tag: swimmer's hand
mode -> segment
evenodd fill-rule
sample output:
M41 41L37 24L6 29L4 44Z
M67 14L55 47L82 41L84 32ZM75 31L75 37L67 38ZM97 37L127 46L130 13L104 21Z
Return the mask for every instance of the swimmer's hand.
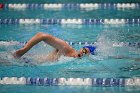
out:
M16 52L11 51L11 56L12 54L13 58L18 59L21 57L17 56Z

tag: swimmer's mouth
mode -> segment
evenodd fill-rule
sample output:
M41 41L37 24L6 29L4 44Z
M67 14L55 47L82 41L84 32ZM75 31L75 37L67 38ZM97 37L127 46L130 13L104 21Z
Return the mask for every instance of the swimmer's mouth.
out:
M84 55L78 54L78 58L82 59L80 58Z
M78 55L79 59L81 56L79 53Z

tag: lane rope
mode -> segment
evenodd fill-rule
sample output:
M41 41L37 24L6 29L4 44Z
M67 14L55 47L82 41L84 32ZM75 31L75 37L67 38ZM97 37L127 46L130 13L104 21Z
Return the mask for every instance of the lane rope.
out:
M83 25L82 24L86 25L99 24L110 24L114 25L119 24L140 24L140 19L0 19L0 24L47 24L51 25L58 24L64 25L71 24Z
M115 47L121 47L125 46L134 47L140 48L140 42L119 42L117 43L116 43L111 44ZM24 42L12 41L0 41L0 46L4 46L15 45L21 45L22 46L26 44L28 42ZM78 46L85 45L92 45L97 43L95 42L66 42L70 45L80 45Z
M140 78L136 77L132 78L49 78L45 77L47 78L43 78L35 77L37 78L27 77L4 77L0 79L0 84L6 85L7 84L16 84L31 85L37 85L52 86L61 85L59 86L66 85L84 85L88 86L86 85L91 86L140 86Z
M33 4L28 4L22 3L24 4L18 3L19 4L14 3L12 4L3 4L4 8L15 9L41 9L39 8L44 9L111 9L109 8L114 9L122 9L120 8L125 9L133 9L140 8L140 3L76 3L78 4L70 3L65 4L59 3L51 3L39 4L31 3Z

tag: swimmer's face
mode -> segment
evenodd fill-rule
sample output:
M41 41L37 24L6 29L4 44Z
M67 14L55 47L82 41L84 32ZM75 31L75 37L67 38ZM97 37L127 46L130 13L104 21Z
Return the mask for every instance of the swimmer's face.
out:
M89 54L90 52L88 48L84 48L80 49L80 50L78 54L78 57L81 57L86 54Z

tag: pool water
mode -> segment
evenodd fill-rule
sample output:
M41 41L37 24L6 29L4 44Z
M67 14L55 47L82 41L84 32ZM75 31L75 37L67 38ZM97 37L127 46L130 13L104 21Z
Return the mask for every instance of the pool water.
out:
M39 8L37 9L5 9L1 10L1 18L13 18L17 19L24 18L48 18L61 19L70 18L74 18L78 19L79 18L84 19L88 19L92 18L97 19L106 19L104 18L108 19L115 18L113 19L117 18L119 19L123 18L130 19L134 19L132 18L138 19L140 14L138 8L134 9L110 9L112 8L106 9L93 9L89 10L83 9L73 9L75 8L69 9L70 8L64 9L55 9L57 10L53 9L52 10Z
M26 60L14 60L8 56L11 56L11 51L15 51L15 50L20 48L24 46L22 45L5 45L1 42L2 44L0 48L1 54L1 60L5 61L6 62L1 62L1 73L0 73L2 77L7 76L15 76L22 77L20 76L33 77L37 76L42 77L73 77L77 78L79 77L83 78L88 77L122 77L132 77L139 76L139 62L132 58L139 58L140 49L137 47L122 46L118 47L119 46L113 46L114 42L139 42L140 38L136 37L132 38L128 38L129 34L131 36L139 33L138 28L139 30L139 25L114 25L116 26L110 25L75 25L71 26L65 25L1 25L1 33L0 39L6 42L14 41L19 42L23 42L27 41L34 35L38 32L43 32L51 34L69 42L97 42L97 44L101 53L98 53L97 56L89 56L91 57L86 56L81 59L74 59L62 58L57 62L53 63L47 62L43 62L42 64L38 64L34 57L38 55L42 55L43 53L45 56L50 49L51 51L50 46L46 46L46 44L42 42L29 51L24 57L30 62L26 63ZM108 58L111 56L121 56L130 57L130 59L126 58L120 59ZM76 45L72 45L75 49L79 49L84 45L74 44ZM9 60L6 61L7 57ZM32 55L33 57L32 57L28 55Z
M127 24L107 25L103 24L83 25L62 25L58 24L52 25L45 25L41 24L33 25L25 25L19 24L15 25L11 24L5 25L7 24L0 24L0 77L41 77L58 78L62 77L67 78L126 78L140 77L140 46L135 46L113 45L116 43L120 43L122 42L126 44L129 43L136 43L140 42L140 24ZM71 58L61 57L59 61L55 62L44 62L35 59L36 56L43 55L45 56L52 48L44 43L42 42L37 45L31 49L28 53L24 55L22 59L14 59L11 53L16 50L20 48L25 44L21 43L27 41L38 32L48 33L52 35L62 39L68 42L75 42L72 46L77 50L84 46L77 42L86 42L91 43L96 42L97 48L97 55L93 56L85 56L81 59L75 59ZM0 19L13 18L13 19L28 18L50 18L61 19L65 18L88 19L92 18L99 19L112 19L110 18L117 19L115 18L122 19L134 19L132 18L139 19L140 15L139 9L99 9L91 10L69 9L55 10L33 9L18 10L10 9L2 9L0 12ZM79 92L84 93L91 93L91 91L100 92L98 93L105 91L111 93L116 93L120 92L125 93L129 92L130 93L136 93L140 92L139 87L106 87L74 86L29 86L19 85L21 86L13 85L0 85L0 91L3 93L12 92L12 91L20 93L24 93L28 91L37 93L38 92L45 92L47 91L55 93L62 92L75 93ZM3 3L42 3L47 2L43 0L40 1L38 0L22 1L23 0L18 1L14 0L15 1L8 1ZM57 1L53 0L53 1L46 1L48 2L55 2L66 3L69 1L65 0L61 1ZM122 2L121 0L108 0L105 2ZM86 1L82 1L77 0L69 3L83 3ZM139 0L136 0L132 2L135 2L139 3ZM105 3L101 0L96 2ZM85 2L91 2L90 0ZM127 2L127 0L123 1L123 2ZM121 56L122 58L118 58Z

